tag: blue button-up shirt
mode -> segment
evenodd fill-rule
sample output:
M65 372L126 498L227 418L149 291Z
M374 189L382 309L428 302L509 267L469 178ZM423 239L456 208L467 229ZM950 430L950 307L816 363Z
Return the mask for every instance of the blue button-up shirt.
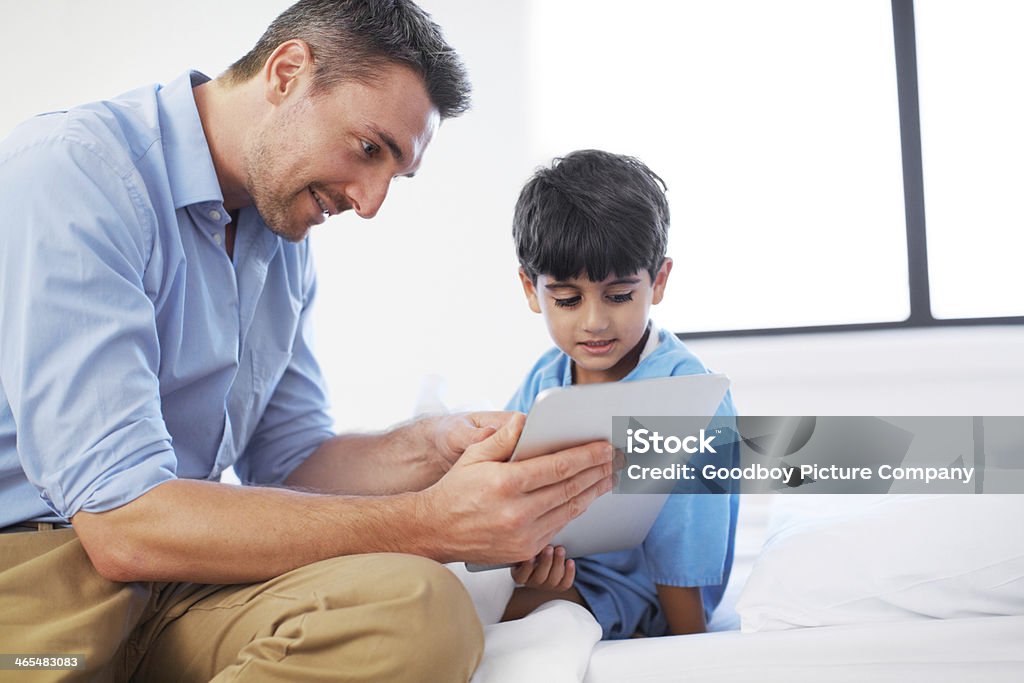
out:
M110 100L36 117L15 129L0 145L0 494L0 527L27 520L65 521L81 510L97 512L119 507L173 477L215 479L232 464L242 482L271 484L280 482L332 433L323 378L310 348L308 322L316 284L308 241L293 245L271 233L253 207L241 209L232 262L223 246L228 216L191 89L209 78L193 71L164 86L145 87Z

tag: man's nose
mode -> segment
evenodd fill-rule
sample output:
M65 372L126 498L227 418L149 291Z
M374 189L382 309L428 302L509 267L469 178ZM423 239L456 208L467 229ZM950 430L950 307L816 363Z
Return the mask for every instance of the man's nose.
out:
M356 214L365 219L373 218L377 214L385 200L391 184L391 177L385 178L375 178L351 187L349 193L349 200Z

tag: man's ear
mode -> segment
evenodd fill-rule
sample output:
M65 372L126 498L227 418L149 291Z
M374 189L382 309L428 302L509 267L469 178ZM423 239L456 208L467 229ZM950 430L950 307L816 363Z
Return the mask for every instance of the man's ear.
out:
M656 276L653 284L652 305L660 303L663 298L668 278L672 268L673 262L671 258L666 257L663 262Z
M305 80L311 79L313 66L312 53L307 43L298 39L293 39L280 44L266 61L262 74L264 79L264 93L267 101L276 106L280 104L288 97L299 89Z
M530 309L536 313L541 313L536 287L524 268L520 267L518 271L519 275Z

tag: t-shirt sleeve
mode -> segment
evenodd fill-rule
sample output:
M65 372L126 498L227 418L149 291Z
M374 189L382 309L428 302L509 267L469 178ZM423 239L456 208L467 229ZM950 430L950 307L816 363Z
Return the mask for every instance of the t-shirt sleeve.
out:
M78 141L59 138L37 143L0 159L0 204L6 213L0 225L0 328L4 332L0 353L0 383L17 426L17 455L27 476L49 508L67 520L81 510L99 512L121 506L176 475L176 461L161 413L158 374L160 357L153 304L142 283L156 228L134 168L120 169L98 151Z
M559 385L560 371L559 365L560 355L557 349L551 349L540 357L531 368L515 393L506 405L506 410L528 413L537 397L543 390Z
M505 410L528 413L536 394L531 393L532 375L528 375L505 406Z

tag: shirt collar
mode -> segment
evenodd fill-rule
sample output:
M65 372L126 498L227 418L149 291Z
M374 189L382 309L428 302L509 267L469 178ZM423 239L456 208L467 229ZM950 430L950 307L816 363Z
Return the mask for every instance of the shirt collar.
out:
M660 343L660 331L653 321L654 320L649 320L649 332L647 340L638 359L638 366L645 359L653 353Z
M203 202L223 202L223 198L194 97L193 88L212 79L197 71L191 71L175 79L158 90L157 98L160 115L161 138L174 205L176 209Z

